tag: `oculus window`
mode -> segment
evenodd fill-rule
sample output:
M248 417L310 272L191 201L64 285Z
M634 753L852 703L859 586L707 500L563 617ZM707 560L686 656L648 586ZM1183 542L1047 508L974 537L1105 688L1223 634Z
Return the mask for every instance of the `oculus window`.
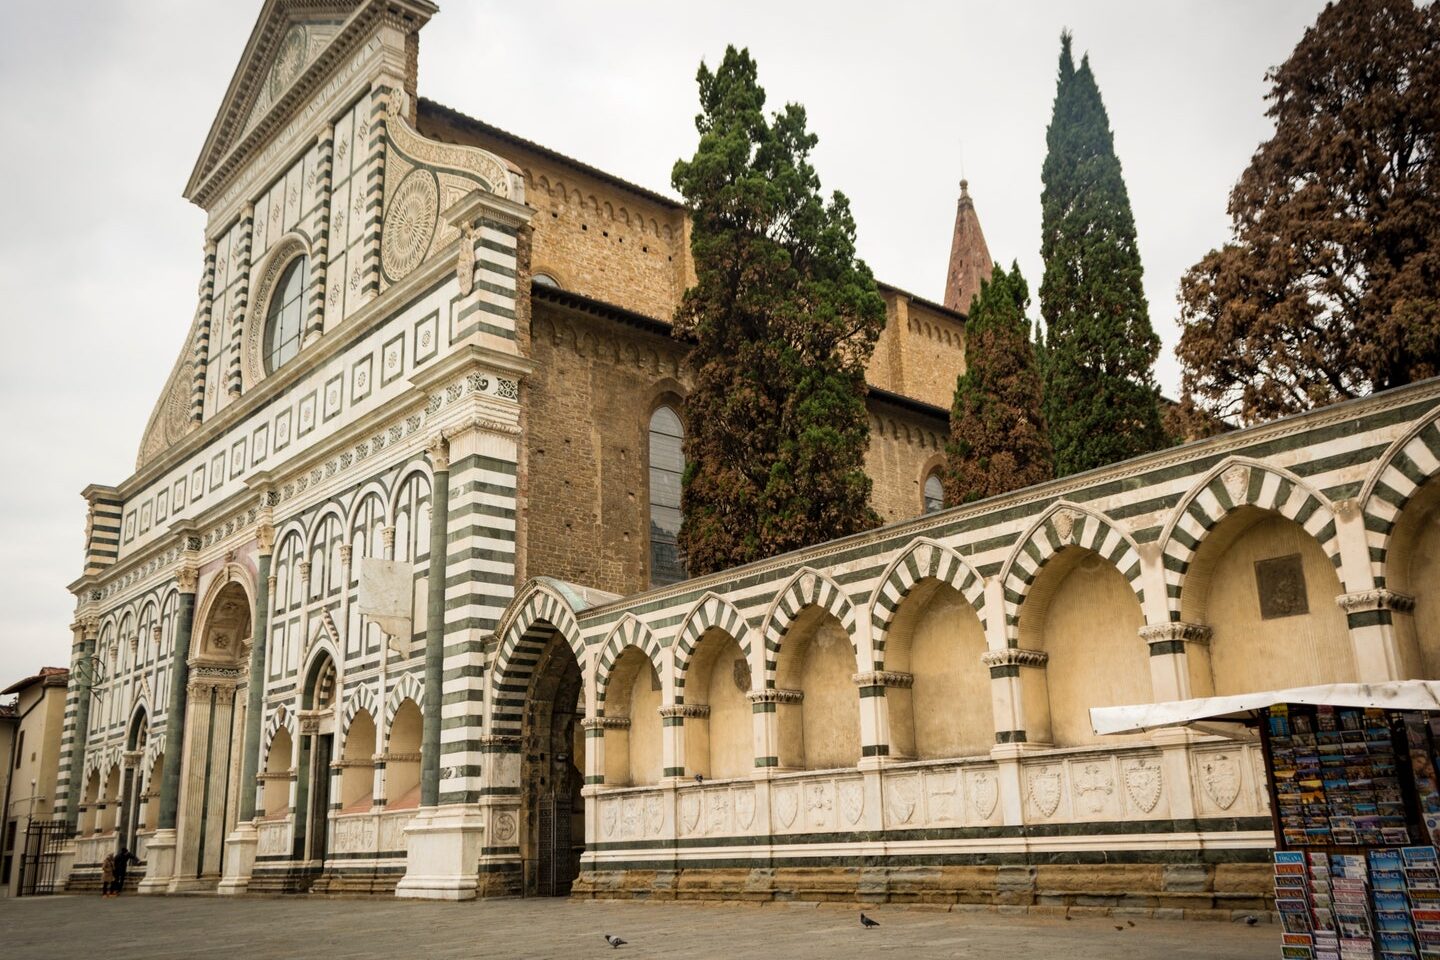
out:
M267 307L264 338L264 367L267 375L273 373L299 353L303 328L303 306L304 292L308 284L308 258L301 256L287 267L274 289Z
M943 486L938 473L931 473L925 481L923 488L923 513L927 515L940 511L944 506Z
M649 431L650 569L650 586L661 586L685 579L684 565L680 559L677 542L681 521L681 478L684 466L682 447L684 428L676 411L663 405L652 414Z

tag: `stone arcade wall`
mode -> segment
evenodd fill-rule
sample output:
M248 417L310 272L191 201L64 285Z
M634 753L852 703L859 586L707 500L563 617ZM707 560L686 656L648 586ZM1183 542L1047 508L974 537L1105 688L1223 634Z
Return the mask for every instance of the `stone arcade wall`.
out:
M1423 676L1440 642L1427 614L1438 602L1430 582L1414 579L1440 545L1433 520L1440 467L1440 381L1429 382L1178 448L715 575L589 607L545 581L527 584L502 622L488 669L497 682L519 675L520 638L557 629L579 653L585 676L586 847L576 894L597 897L890 900L1057 907L1116 906L1210 917L1266 907L1271 833L1257 745L1174 731L1105 740L1089 734L1088 707L1261 689L1300 682L1371 681ZM733 678L752 704L747 719L710 706L732 666L700 655L708 643L738 646ZM717 754L738 749L753 757L753 773L712 781L708 765ZM828 757L839 742L853 744L849 763L808 770L805 757ZM851 693L838 699L832 677L837 655L853 675ZM648 662L659 679L658 709L636 709L650 686ZM660 762L637 761L634 745L659 737ZM945 731L934 717L952 713L978 729Z

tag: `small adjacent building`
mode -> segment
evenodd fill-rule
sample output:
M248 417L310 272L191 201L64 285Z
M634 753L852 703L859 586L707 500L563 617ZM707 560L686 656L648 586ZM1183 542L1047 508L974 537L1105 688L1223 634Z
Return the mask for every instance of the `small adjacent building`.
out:
M13 704L0 705L0 753L5 769L0 779L0 794L4 800L3 833L0 837L0 895L15 895L24 881L23 852L30 823L48 821L55 808L56 786L61 754L61 732L64 721L66 693L70 671L61 667L43 667L38 673L9 685L0 695L15 695Z

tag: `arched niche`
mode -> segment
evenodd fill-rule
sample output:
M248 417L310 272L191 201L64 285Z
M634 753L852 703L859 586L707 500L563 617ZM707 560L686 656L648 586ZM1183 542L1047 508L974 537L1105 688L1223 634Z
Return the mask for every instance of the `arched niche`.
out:
M341 794L340 801L342 812L349 813L368 810L373 806L374 792L374 756L376 752L376 726L373 718L368 711L361 709L352 718L347 730L342 756Z
M287 728L280 727L275 733L271 741L266 760L262 798L263 816L268 819L282 819L289 813L290 787L294 742Z
M1392 615L1402 652L1406 676L1433 680L1440 679L1440 598L1430 586L1440 581L1440 519L1440 479L1432 479L1413 494L1400 513L1393 528L1386 557L1385 582L1389 589L1414 600L1413 615L1397 612Z
M913 677L911 686L893 685L886 688L890 727L890 756L897 758L939 759L986 754L994 741L994 716L988 671L981 659L987 647L983 627L971 604L956 589L931 577L917 583L901 602L885 636L885 669Z
M660 678L648 656L639 647L627 646L616 661L609 677L605 702L605 717L629 722L605 727L605 781L608 786L628 785L632 787L659 783L663 768L660 707L662 702L662 687Z
M781 768L814 770L853 767L860 760L859 695L854 680L857 667L851 639L841 622L830 612L813 605L802 610L784 632L777 659L776 686L782 693L776 706Z
M703 633L692 655L685 682L685 703L701 708L684 720L686 772L712 779L747 777L754 769L753 723L751 705L747 697L752 685L751 668L738 642L723 629L712 627Z
M388 742L385 760L385 793L387 800L387 809L411 809L419 806L421 744L423 728L423 714L414 700L406 698L396 710L388 731Z
M1019 611L1019 647L1045 654L1044 668L1021 667L1027 739L1063 747L1114 742L1115 737L1096 737L1090 725L1090 707L1144 703L1153 700L1147 645L1138 635L1144 616L1131 585L1115 566L1093 550L1069 545L1052 556L1039 571Z
M1196 696L1230 694L1355 680L1354 659L1345 615L1335 602L1342 589L1333 564L1319 543L1297 523L1276 513L1249 506L1234 510L1210 531L1198 548L1182 583L1181 620L1210 627L1209 649L1191 644L1192 684Z

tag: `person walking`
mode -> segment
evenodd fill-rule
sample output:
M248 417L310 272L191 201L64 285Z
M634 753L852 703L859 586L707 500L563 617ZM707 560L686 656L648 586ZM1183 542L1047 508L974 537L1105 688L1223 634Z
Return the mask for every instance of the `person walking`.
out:
M123 893L128 867L131 863L140 864L139 859L123 843L114 860L114 878L113 895L118 896Z
M115 874L116 858L114 854L107 854L103 861L101 866L102 884L102 896L107 898L111 896L111 891L114 884Z

